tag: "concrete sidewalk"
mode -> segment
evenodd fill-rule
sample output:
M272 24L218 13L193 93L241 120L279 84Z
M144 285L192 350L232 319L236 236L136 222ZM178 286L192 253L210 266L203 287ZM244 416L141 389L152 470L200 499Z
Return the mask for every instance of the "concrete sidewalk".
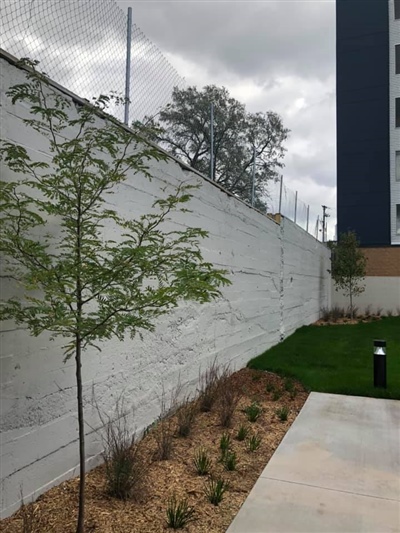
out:
M315 393L311 393L303 408L253 488L247 499L226 533L340 533L366 532L375 533L400 533L400 401Z

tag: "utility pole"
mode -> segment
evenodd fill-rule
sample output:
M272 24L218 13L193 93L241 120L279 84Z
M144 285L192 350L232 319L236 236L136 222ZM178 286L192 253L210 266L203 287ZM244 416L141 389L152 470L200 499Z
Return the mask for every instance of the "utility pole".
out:
M327 209L329 209L329 207L322 205L323 212L322 227L322 242L325 243L326 239L327 221L326 219L330 216L327 212L326 214Z

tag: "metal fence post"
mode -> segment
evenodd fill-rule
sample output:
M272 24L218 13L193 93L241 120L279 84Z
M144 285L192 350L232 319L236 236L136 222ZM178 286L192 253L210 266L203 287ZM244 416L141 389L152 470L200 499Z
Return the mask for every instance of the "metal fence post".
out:
M281 175L280 184L279 204L279 214L282 215L282 201L283 183L283 175Z
M295 194L295 204L294 219L295 224L297 220L297 207L298 195L298 191L296 191Z
M127 23L127 35L126 58L126 67L125 90L125 103L124 118L124 122L127 126L129 123L130 87L131 60L131 54L132 32L132 8L130 7L128 8Z
M255 198L255 180L256 160L256 151L255 142L253 145L253 160L252 177L252 181L251 200L251 205L254 206Z
M214 178L214 105L215 104L211 103L210 108L210 178L213 182Z

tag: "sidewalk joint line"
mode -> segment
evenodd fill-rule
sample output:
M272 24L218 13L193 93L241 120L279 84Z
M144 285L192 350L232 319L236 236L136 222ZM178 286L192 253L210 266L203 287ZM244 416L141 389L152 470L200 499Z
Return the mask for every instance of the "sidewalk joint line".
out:
M259 479L267 479L280 482L299 485L314 488L336 492L338 492L371 498L388 501L392 501L400 504L400 499L387 498L383 497L365 494L360 493L351 491L347 491L345 490L326 487L294 481L285 480L261 475Z

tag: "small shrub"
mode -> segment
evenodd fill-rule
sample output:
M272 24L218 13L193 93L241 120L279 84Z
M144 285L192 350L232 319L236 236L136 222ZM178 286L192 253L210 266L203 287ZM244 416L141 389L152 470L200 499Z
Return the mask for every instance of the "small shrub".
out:
M289 406L283 406L275 411L278 417L281 421L287 421L290 410L288 407Z
M103 445L104 449L103 454L107 491L111 496L122 500L133 499L138 500L142 499L144 490L147 473L147 466L143 458L140 454L135 441L135 435L130 432L127 421L127 414L123 412L123 404L118 399L115 409L114 418L108 417L106 422L98 409L99 416L106 430L102 434Z
M282 391L278 389L276 389L273 394L272 399L274 401L278 401L282 396Z
M145 471L146 469L144 463L139 456L138 448L133 443L133 438L131 445L126 442L116 440L110 447L107 454L104 454L107 486L107 490L110 495L121 500L126 500L132 498L138 500L142 497L143 484L146 476Z
M178 436L182 437L186 437L190 434L197 412L197 406L195 401L191 401L189 397L186 397L177 412L177 432Z
M366 318L369 318L371 315L371 306L370 304L365 307L365 309L364 314Z
M220 379L223 372L220 367L214 359L212 364L199 376L199 407L200 411L205 412L211 411L213 407L217 400L218 394L218 383Z
M320 311L320 317L324 322L328 322L329 321L331 317L331 313L328 307L322 307Z
M250 436L247 441L247 447L250 452L254 452L255 451L260 447L261 441L261 436L258 434L254 434Z
M228 451L230 447L231 443L231 437L228 433L224 432L221 437L220 442L220 449L222 453L224 453Z
M397 316L400 316L400 307L396 307L396 310Z
M228 369L225 369L224 374L218 382L218 398L217 402L220 424L224 427L231 427L233 416L241 397L241 391L236 387L232 386Z
M181 386L180 383L171 391L169 399L167 401L167 396L163 388L160 398L160 414L157 422L156 429L154 433L157 446L155 457L156 460L167 460L171 457L173 449L174 423L173 416L176 412L177 408L179 404L178 400L181 390Z
M292 389L294 390L290 392L290 399L293 400L296 398L297 394L297 389Z
M246 413L247 417L250 422L254 422L260 417L262 410L260 406L257 402L253 402L243 410Z
M167 517L166 519L168 528L177 529L182 529L191 522L195 520L195 512L194 508L190 507L187 500L185 499L178 500L175 495L169 499L166 512Z
M195 455L193 461L196 471L200 476L206 475L209 473L211 466L211 460L208 455L205 449L203 448L199 448L195 453Z
M375 314L376 314L377 317L380 317L382 313L383 309L383 308L378 306Z
M272 382L268 382L266 386L266 392L268 392L269 393L274 391L276 387L275 386Z
M252 378L251 378L253 382L259 382L262 377L262 372L260 371L256 371L252 373Z
M161 421L158 425L155 432L155 436L157 447L155 454L155 458L158 460L167 460L171 458L173 447L173 432L172 421L169 419Z
M393 316L393 314L394 314L392 309L387 310L387 314L386 312L387 317L389 317L389 318Z
M340 307L336 305L332 307L331 312L331 318L332 322L337 322L339 319L344 317L345 316L345 312L344 308L340 308Z
M286 378L284 382L284 385L285 391L292 393L294 389L294 383L292 379L288 378Z
M229 471L233 471L236 470L237 462L237 456L235 452L230 450L228 450L223 456L222 462L225 469Z
M213 479L215 478L210 478L207 482L204 490L206 496L210 502L214 505L218 506L222 500L223 496L226 491L228 487L227 483L221 478Z
M249 429L247 426L241 425L238 430L237 434L236 435L236 440L240 441L244 441L248 435Z
M345 313L345 317L349 319L355 319L357 318L359 313L359 309L357 306L353 306L353 310L349 305Z
M22 519L22 526L21 533L39 533L39 526L38 519L35 513L35 508L33 503L26 505L24 502L22 492L22 486L20 489L20 498L21 506L19 510L19 514L21 515Z

